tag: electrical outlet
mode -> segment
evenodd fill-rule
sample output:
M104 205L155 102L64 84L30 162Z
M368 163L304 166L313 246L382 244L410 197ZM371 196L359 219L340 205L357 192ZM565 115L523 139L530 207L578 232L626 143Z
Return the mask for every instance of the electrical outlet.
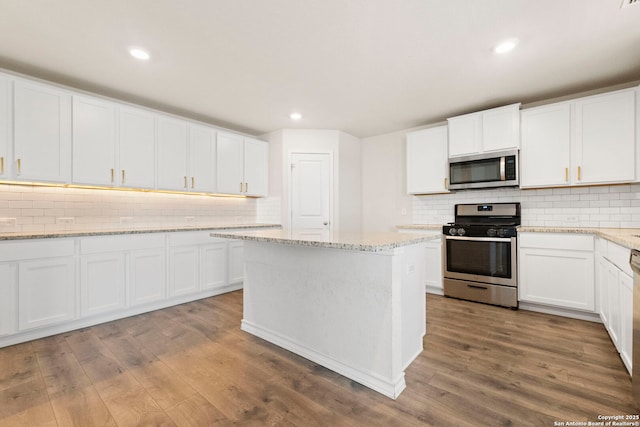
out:
M407 274L413 274L415 271L415 265L413 264L408 264L407 267Z
M57 223L60 224L74 224L75 222L75 217L58 217L57 219Z
M196 220L195 216L185 216L184 219L186 223L194 223Z
M15 218L0 218L0 226L11 227L15 226L17 222L17 219Z
M133 217L127 216L123 217L120 217L120 221L119 219L120 224L129 224L133 222Z
M580 221L578 215L566 215L564 219L565 222L572 223Z

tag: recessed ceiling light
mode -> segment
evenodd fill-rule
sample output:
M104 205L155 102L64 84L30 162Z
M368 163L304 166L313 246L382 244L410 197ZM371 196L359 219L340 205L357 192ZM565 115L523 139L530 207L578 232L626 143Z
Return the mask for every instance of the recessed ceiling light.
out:
M130 55L137 59L142 60L149 60L150 58L150 54L145 50L140 48L134 47L135 48L130 48L129 51Z
M505 40L496 45L493 49L494 54L504 54L509 52L513 50L517 45L519 41L519 40L515 38L512 38Z
M302 118L302 114L297 112L294 112L290 114L290 119L295 120L300 120Z

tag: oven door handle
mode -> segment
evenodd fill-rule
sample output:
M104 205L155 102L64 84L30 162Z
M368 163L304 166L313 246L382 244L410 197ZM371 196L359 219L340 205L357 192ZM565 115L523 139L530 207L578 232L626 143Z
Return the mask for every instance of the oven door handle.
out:
M506 164L505 166L506 160L504 156L503 156L501 157L500 158L500 179L501 181L505 181L506 179Z
M502 238L495 237L497 238L489 237L476 237L454 236L445 236L446 241L447 240L452 240L471 241L494 242L510 242L512 238L508 237Z

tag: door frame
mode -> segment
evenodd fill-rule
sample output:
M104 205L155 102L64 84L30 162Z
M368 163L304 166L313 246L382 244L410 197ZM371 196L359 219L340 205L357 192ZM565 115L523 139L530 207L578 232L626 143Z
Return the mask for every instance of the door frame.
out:
M288 212L287 216L288 226L287 228L291 229L293 221L293 201L292 168L292 159L294 154L313 155L329 155L329 231L332 232L336 227L336 217L334 214L335 207L334 200L334 186L335 182L334 177L334 158L332 150L322 151L319 150L307 151L294 150L289 152L287 166L287 181L288 186L287 190L288 198Z

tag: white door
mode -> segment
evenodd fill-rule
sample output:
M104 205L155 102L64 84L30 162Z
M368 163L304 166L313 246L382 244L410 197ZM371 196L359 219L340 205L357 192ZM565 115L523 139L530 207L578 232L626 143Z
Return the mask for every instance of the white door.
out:
M123 252L113 252L113 253L85 255L81 257L81 316L87 316L115 311L125 308L126 300L125 257Z
M291 230L301 237L318 237L327 236L331 230L331 191L330 154L311 154L293 153L291 161Z

